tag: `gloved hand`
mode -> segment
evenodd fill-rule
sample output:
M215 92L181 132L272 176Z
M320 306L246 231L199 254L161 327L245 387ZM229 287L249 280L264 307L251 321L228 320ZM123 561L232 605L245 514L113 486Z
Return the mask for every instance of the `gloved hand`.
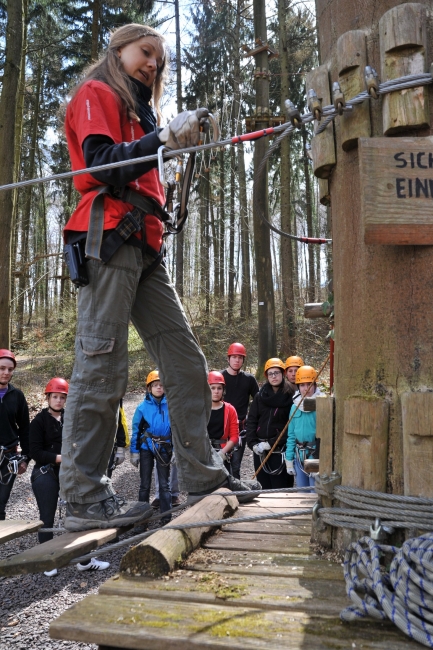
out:
M219 449L217 453L222 459L224 463L227 459L226 453L225 453L223 449Z
M296 475L296 470L295 472L294 464L293 460L287 460L286 458L286 465L287 473L290 475Z
M137 468L138 468L140 460L140 454L131 452L130 455L130 461L133 466Z
M117 466L121 464L125 461L125 448L122 447L118 447L114 456L113 462L117 465L115 466Z
M261 442L253 446L253 452L257 454L258 455L262 454L265 451L267 451L271 449L270 444L267 442Z
M176 116L159 134L159 138L162 144L171 149L175 150L192 146L196 146L200 140L200 126L206 134L209 130L209 122L207 119L209 112L207 108L200 108L193 111L185 111Z

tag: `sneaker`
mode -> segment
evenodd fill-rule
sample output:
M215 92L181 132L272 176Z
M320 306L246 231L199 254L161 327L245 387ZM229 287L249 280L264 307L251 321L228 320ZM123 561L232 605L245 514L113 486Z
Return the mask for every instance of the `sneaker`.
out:
M152 508L157 509L159 508L160 502L159 498L155 498L150 505L151 505Z
M94 571L103 570L107 569L111 564L108 562L101 561L95 558L91 558L90 562L88 564L84 564L78 563L76 566L79 571L88 571L86 570Z
M262 488L261 484L255 480L239 480L230 475L228 475L225 481L220 485L203 492L197 493L188 493L187 505L192 505L196 503L206 496L211 494L221 488L228 488L233 492L252 491L252 494L247 494L239 496L238 499L239 503L246 503L251 501L258 496L258 494Z
M83 504L73 503L68 503L66 507L66 513L64 526L67 531L78 531L96 529L106 529L131 525L151 517L153 513L153 508L147 503L143 502L127 501L120 497L114 495L100 502Z
M171 503L172 507L174 507L178 506L182 504L182 502L179 496L173 496L172 499Z
M57 568L55 568L50 571L44 571L44 575L48 577L53 577L57 575L58 573L58 572Z

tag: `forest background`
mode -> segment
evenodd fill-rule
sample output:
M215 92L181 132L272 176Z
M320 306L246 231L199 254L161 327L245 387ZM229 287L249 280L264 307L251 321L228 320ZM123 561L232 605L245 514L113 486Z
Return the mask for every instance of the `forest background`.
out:
M171 51L171 73L162 111L166 121L180 111L206 105L219 119L222 139L246 131L246 120L253 124L260 110L256 103L254 58L247 56L242 46L254 47L254 6L246 0L201 0L179 7L179 0L39 0L10 0L0 2L0 184L68 171L70 163L62 127L62 104L84 70L102 51L112 29L129 22L146 22L166 35ZM326 357L327 320L304 321L303 303L326 301L332 270L331 249L295 243L270 231L267 255L272 264L262 264L254 234L257 216L252 204L254 170L253 145L246 145L199 154L190 199L188 221L182 235L168 238L166 262L196 336L205 353L210 367L221 368L225 365L227 344L240 339L248 348L247 368L259 373L265 357L300 354L316 366ZM62 230L79 199L71 178L0 193L0 276L0 348L9 346L27 359L20 383L43 382L52 375L70 377L73 363L77 292L71 282L62 255ZM269 60L269 124L284 121L284 100L288 97L305 113L305 74L318 64L314 13L311 4L289 0L268 0L266 7L266 26L269 43L280 55ZM330 208L320 205L309 156L311 133L307 128L295 132L270 159L268 177L269 219L277 227L300 236L331 237ZM147 357L132 324L130 331L130 388L142 387L152 361ZM271 307L260 322L257 286L264 281L273 297ZM272 349L258 349L259 328L270 328Z

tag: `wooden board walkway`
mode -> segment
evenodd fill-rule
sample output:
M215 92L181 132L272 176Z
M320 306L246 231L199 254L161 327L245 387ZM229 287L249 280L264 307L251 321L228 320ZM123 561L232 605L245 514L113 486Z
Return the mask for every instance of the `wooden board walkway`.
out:
M149 650L189 650L195 648L209 650L319 650L360 648L364 649L401 650L420 647L387 622L365 621L349 625L341 623L338 612L348 604L341 565L313 558L309 546L310 523L306 517L297 517L295 522L282 519L235 525L232 519L269 510L273 512L309 507L315 500L314 496L286 495L281 499L262 497L251 504L241 506L226 526L211 537L176 570L161 579L133 578L123 575L114 576L101 586L99 594L90 596L72 607L50 625L51 638L98 644L101 650L123 648Z

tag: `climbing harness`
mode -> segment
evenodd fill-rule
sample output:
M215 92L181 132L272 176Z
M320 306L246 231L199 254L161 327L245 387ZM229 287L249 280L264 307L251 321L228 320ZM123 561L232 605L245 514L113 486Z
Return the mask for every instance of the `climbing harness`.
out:
M19 471L19 465L23 462L27 462L27 457L20 454L16 453L15 448L6 448L0 445L0 485L8 485L13 477L17 475Z
M357 542L350 544L345 553L344 568L347 594L353 604L341 612L340 617L344 622L356 621L362 618L370 617L381 620L389 619L409 637L428 647L433 648L433 532L407 541L400 548L379 544L370 537L363 537ZM380 558L385 554L394 554L388 573L384 573L380 564Z

